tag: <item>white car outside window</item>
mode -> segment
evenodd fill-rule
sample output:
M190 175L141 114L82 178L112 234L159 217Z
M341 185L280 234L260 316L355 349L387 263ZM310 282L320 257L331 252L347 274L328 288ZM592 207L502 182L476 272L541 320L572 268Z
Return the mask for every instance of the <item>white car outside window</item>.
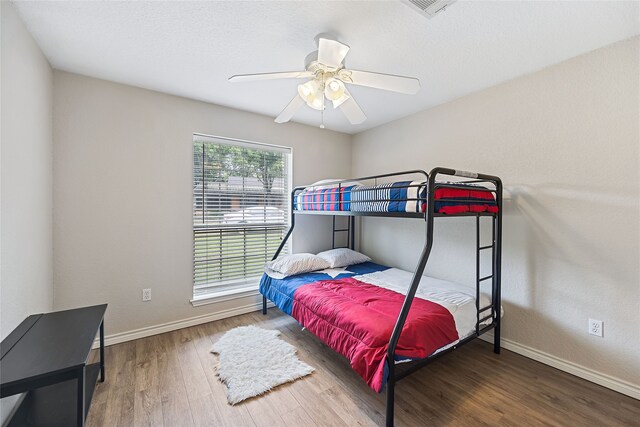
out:
M285 219L284 211L275 207L257 206L237 211L224 214L224 218L223 222L226 224L250 224L273 223L283 223Z

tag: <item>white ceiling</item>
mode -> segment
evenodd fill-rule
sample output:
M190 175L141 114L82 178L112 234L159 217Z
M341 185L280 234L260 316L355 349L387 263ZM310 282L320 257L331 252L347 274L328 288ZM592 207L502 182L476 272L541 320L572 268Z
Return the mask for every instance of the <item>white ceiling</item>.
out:
M418 77L423 89L416 95L405 95L352 86L350 90L369 119L360 125L350 125L339 110L327 109L324 120L327 128L350 133L355 133L519 76L640 33L640 10L638 2L534 1L458 1L430 21L398 1L376 1L287 2L281 1L173 2L47 2L14 2L16 8L54 68L245 110L275 117L296 93L297 80L230 83L226 79L234 74L304 69L304 56L316 49L313 39L317 33L330 32L352 48L344 63L351 68ZM318 126L320 113L305 106L292 120Z

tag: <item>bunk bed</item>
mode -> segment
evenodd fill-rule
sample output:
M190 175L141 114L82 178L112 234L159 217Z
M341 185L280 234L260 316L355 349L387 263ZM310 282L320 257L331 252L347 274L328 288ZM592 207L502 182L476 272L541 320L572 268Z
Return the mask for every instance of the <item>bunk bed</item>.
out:
M386 426L394 426L395 383L438 358L493 329L494 335L494 353L500 353L502 204L502 184L500 178L490 175L438 167L428 173L422 170L412 170L364 177L351 180L337 180L293 188L291 195L291 225L273 258L277 259L293 232L298 215L333 215L333 248L338 234L347 233L345 248L355 249L355 217L369 216L422 219L425 223L426 239L415 271L402 276L400 282L411 282L399 293L380 287L373 277L393 271L388 267L369 262L348 266L345 272L330 277L320 271L277 279L265 274L259 284L263 298L263 314L266 314L268 298L335 350L349 358L353 367L374 391L381 392L386 384ZM435 218L468 217L475 220L476 255L475 260L475 297L470 330L452 330L451 319L445 319L448 314L421 297L425 281L424 270L432 248ZM485 218L491 223L491 244L482 245L480 225ZM481 252L491 250L491 274L481 276ZM359 310L375 311L375 323L361 322ZM347 216L347 226L339 228L335 217ZM418 180L393 181L406 176L421 176ZM335 324L335 316L346 317L347 324ZM490 285L490 298L482 292L482 284ZM457 181L443 181L443 176ZM331 307L333 300L341 307ZM292 304L295 291L297 304ZM362 347L359 340L368 340Z

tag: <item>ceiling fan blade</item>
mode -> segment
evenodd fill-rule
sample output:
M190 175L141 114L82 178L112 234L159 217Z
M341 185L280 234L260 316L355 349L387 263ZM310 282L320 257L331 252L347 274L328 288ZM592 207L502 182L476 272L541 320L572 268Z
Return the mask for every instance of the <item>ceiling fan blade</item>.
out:
M313 73L305 70L305 71L282 72L270 73L249 74L241 75L235 75L229 78L229 82L244 82L249 81L270 80L275 79L298 78L310 78L315 77Z
M360 124L366 120L366 116L356 102L351 94L346 91L344 92L350 97L339 106L351 124Z
M335 40L324 38L318 38L318 62L332 68L338 68L342 63L350 48L346 45Z
M408 94L414 94L418 92L420 88L420 81L415 78L371 72L355 70L345 70L339 72L338 77L345 82L356 85L370 87L385 90Z
M290 102L274 120L277 123L284 123L289 121L293 116L306 102L297 94Z

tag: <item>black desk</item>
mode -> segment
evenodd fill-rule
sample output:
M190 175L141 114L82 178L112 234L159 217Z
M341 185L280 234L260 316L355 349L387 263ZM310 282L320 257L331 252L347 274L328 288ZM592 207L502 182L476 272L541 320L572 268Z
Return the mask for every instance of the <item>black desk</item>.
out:
M10 422L8 426L83 426L93 394L99 373L100 381L104 382L104 316L107 304L76 309L29 316L0 344L1 357L0 362L0 394L2 398L24 392L28 392ZM87 366L87 360L98 330L100 334L100 362Z

